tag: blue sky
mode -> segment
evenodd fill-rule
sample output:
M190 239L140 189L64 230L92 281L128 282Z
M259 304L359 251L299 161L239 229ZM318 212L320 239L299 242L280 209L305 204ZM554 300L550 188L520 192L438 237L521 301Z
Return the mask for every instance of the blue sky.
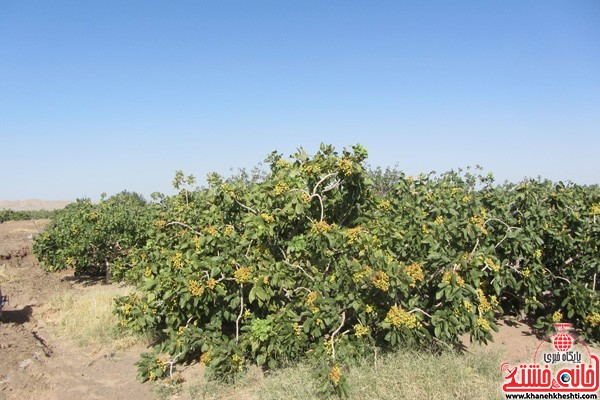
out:
M85 196L97 199L102 191L112 194L126 188L147 195L153 191L169 192L174 170L181 169L202 179L210 170L226 174L233 168L254 166L275 149L289 156L300 145L313 154L322 141L342 147L360 143L367 147L371 165L394 165L411 174L480 164L500 181L539 176L585 184L600 183L600 11L599 1L213 1L4 1L0 3L0 199L72 199Z

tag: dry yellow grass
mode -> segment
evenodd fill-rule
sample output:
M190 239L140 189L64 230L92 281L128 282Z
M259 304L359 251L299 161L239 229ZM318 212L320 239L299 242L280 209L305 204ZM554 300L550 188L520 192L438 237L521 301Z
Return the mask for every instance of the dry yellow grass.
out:
M105 348L116 350L126 348L143 339L126 334L118 328L118 318L113 314L114 298L131 293L132 287L104 285L83 288L80 292L69 291L57 294L51 298L44 313L51 324L55 326L58 334L69 338L78 344L85 347L89 346Z
M375 358L371 357L356 363L345 370L351 386L349 399L391 399L472 400L495 400L501 397L502 376L499 371L500 359L497 355L480 356L447 352L440 355L409 350L404 350ZM315 368L307 363L273 371L264 376L256 369L252 369L233 384L227 385L218 382L210 381L187 385L185 390L177 390L177 399L262 399L266 400L287 399L314 399L323 398L316 392L317 382L313 375ZM165 393L163 398L167 399L172 393Z

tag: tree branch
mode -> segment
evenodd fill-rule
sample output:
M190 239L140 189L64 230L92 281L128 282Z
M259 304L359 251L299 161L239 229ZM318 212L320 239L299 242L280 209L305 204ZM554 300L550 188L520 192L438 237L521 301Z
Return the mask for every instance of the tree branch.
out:
M470 261L474 255L480 243L479 237L478 239L477 237L476 243L473 249L470 253L468 257L468 261Z
M240 312L236 320L236 344L238 343L239 339L239 322L241 319L243 315L244 308L243 295L243 284L240 284Z
M319 200L321 208L320 222L322 222L324 218L324 204L322 198L319 194L314 194L311 196L311 200L313 197L317 197Z
M418 312L423 313L421 314L428 316L426 317L432 318L432 316L426 312L419 308L415 308L407 313L411 314L415 312Z
M304 290L308 292L309 293L311 293L311 290L305 287L299 287L295 289L294 288L293 292L296 293L301 290Z
M177 360L182 354L183 356L183 352L179 352L174 358L166 362L170 365L169 368L169 375L171 380L173 380L173 367Z
M566 282L567 282L570 286L571 282L569 279L559 276L556 275L551 272L548 268L544 268L544 270L548 272L553 278L565 281Z
M335 188L340 186L341 182L340 180L336 180L336 181L324 188L322 192L323 193L333 190Z
M255 214L258 214L258 212L252 208L245 205L238 201L236 197L233 197L234 201L240 206L249 211Z
M296 268L302 271L304 275L312 281L316 281L314 280L316 279L309 274L307 272L304 268L299 265L289 263L287 260L283 260L285 261L283 262L289 266Z
M177 225L182 226L189 229L198 235L202 235L202 233L195 230L189 225L177 221L173 221L168 223L164 226Z
M317 190L318 186L324 182L327 179L333 176L335 176L338 174L336 173L330 173L325 176L320 180L319 180L315 186L314 186L312 195L315 196L313 195L317 194Z
M339 333L343 326L345 322L346 315L344 310L341 315L341 319L342 319L340 326L333 332L331 338L332 356L332 360L335 361L335 336Z
M494 248L498 248L507 238L509 232L513 230L518 230L523 228L518 227L514 227L509 225L505 222L499 219L495 218L488 218L483 224L484 227L489 222L493 221L498 222L505 226L507 228L507 232L501 240L494 247Z

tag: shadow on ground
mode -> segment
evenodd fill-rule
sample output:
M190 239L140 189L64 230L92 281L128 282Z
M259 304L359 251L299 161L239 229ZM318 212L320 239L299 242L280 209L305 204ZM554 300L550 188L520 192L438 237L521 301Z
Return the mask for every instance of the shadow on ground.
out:
M0 316L0 322L5 323L23 324L29 322L31 318L33 311L32 307L28 305L18 310L3 310Z

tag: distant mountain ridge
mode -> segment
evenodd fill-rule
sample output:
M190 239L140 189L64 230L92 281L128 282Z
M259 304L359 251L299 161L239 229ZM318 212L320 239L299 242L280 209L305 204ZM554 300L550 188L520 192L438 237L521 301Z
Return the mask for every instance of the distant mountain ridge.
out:
M52 210L65 208L64 207L72 201L58 200L49 200L29 199L27 200L0 200L0 210L7 209L17 211Z

